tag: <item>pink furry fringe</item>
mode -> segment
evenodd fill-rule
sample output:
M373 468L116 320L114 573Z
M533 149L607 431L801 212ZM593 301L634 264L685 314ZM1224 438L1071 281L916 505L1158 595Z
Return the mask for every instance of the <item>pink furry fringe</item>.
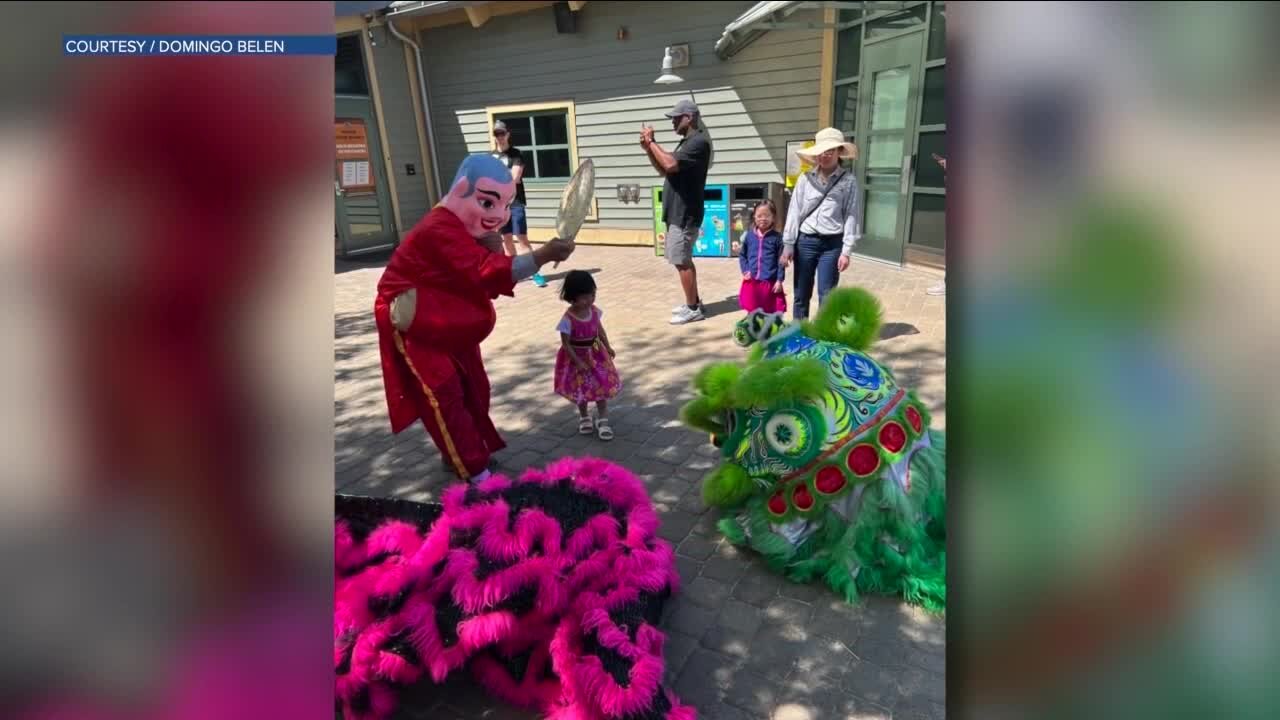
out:
M542 469L528 469L517 481L495 474L473 489L459 483L443 493L443 513L425 534L411 523L389 520L358 542L344 521L335 522L335 571L334 662L339 671L334 690L346 719L383 720L395 710L395 688L428 677L440 684L453 672L467 666L476 681L505 702L543 712L553 720L618 720L652 710L654 701L666 699L672 707L663 720L696 720L696 713L662 687L664 635L646 622L637 627L619 627L611 615L641 598L680 590L672 546L656 536L661 523L639 479L624 468L599 458L565 458ZM502 493L527 484L556 487L567 477L573 490L604 502L610 510L582 519L579 527L561 526L553 512L525 504L530 495L519 492L522 509L516 517ZM621 657L629 666L627 683L618 684L600 659L584 650L592 636L608 657ZM504 657L526 660L511 672Z
M575 602L573 611L560 626L551 645L551 651L565 687L565 696L577 704L587 704L602 718L620 718L637 714L650 707L657 693L662 691L664 637L661 632L646 623L636 629L636 642L632 642L625 629L615 625L609 613L637 599L639 592L636 587L620 587L604 595L593 593L584 594ZM599 658L583 653L582 642L588 634L594 634L602 646L633 662L625 688L608 673Z
M544 643L533 649L523 680L518 684L494 656L487 654L480 655L472 663L473 676L482 686L507 703L531 710L544 711L555 706L562 694L561 684L553 680L541 680L551 661L549 652Z

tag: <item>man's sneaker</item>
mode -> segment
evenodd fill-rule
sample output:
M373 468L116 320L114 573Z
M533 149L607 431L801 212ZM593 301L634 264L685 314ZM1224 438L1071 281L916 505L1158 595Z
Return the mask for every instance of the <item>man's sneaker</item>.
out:
M946 287L945 280L937 285L931 287L926 290L926 294L932 296L944 296L946 293Z
M545 278L539 273L535 273L532 277L533 282L537 287L542 288L547 286L547 282Z
M688 307L685 303L672 307L672 315L674 316L679 314ZM703 311L705 309L703 304L699 300L698 307L699 311Z
M670 324L675 325L681 325L705 319L705 315L700 308L695 310L685 306L674 312L670 320Z

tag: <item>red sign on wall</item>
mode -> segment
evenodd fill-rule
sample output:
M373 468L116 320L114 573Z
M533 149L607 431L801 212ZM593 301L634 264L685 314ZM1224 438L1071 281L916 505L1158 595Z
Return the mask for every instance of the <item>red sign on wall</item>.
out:
M335 124L336 156L336 178L343 190L372 190L375 185L371 165L367 129L363 120L358 119L336 119Z

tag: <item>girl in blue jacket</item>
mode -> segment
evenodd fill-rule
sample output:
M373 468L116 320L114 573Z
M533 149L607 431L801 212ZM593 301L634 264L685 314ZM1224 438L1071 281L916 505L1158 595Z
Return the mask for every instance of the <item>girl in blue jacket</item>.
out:
M783 247L782 235L776 228L776 208L773 202L766 199L758 203L753 210L753 226L743 235L739 261L743 276L739 299L741 308L749 313L758 308L770 313L787 311L787 303L783 285L785 272L779 261Z

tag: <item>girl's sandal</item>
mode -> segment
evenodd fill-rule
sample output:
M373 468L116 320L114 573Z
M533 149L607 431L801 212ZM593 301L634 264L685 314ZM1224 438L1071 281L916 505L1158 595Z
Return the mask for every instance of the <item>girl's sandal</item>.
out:
M593 433L594 427L593 420L589 417L581 417L579 424L579 433L583 435L589 435Z
M602 418L597 423L597 435L600 440L605 441L610 441L614 438L614 434L609 424L608 419Z

